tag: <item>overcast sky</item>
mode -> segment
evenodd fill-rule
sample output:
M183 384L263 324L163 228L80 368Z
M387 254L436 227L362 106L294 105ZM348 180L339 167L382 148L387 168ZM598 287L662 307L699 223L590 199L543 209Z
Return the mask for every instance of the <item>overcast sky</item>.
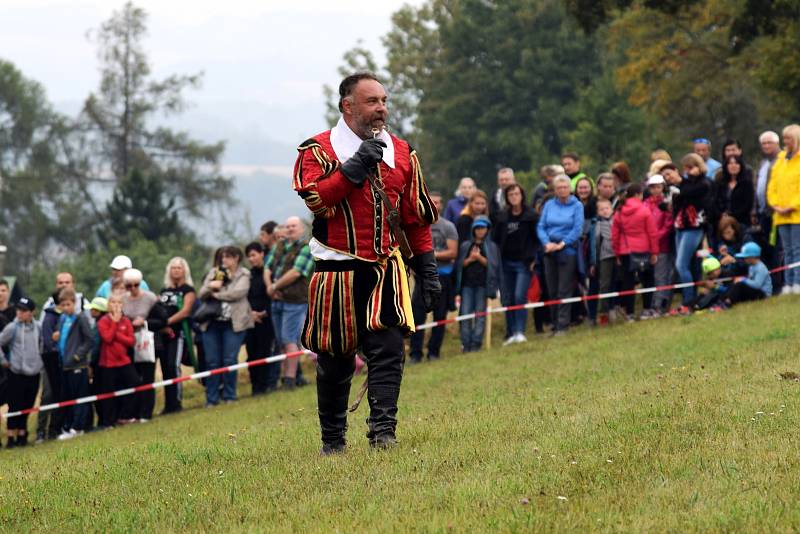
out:
M224 117L229 128L236 124L245 131L256 122L269 138L292 145L324 128L322 86L327 83L335 86L338 82L337 68L343 53L360 39L380 57L384 58L380 38L390 29L390 15L404 4L398 1L318 0L290 1L264 0L139 0L134 3L149 13L149 35L145 43L156 76L205 71L203 87L186 95L196 104L188 120L194 126L205 117L212 124ZM0 0L0 56L13 62L27 76L41 82L58 108L67 111L78 109L85 96L97 86L98 76L94 45L86 37L86 31L96 27L125 3L120 0ZM219 133L220 124L210 129Z
M238 216L249 214L254 229L267 218L282 220L289 215L306 213L305 207L289 186L298 143L327 128L324 118L325 104L321 86L327 84L337 87L342 54L362 40L381 64L385 56L380 39L391 29L390 15L407 2L417 6L424 0L388 1L332 0L138 0L133 3L149 14L145 45L155 77L204 71L202 89L185 93L194 106L171 124L206 142L227 141L222 172L235 178L234 196L242 203ZM41 82L58 111L77 114L86 96L97 87L99 78L95 45L87 39L87 31L94 29L124 5L124 0L0 0L0 57L14 63L27 77Z

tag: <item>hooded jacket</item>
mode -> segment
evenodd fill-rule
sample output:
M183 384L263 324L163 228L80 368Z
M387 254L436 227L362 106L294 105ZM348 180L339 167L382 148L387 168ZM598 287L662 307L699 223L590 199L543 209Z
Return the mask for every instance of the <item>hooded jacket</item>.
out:
M84 368L89 366L90 361L94 344L94 336L87 317L79 312L71 326L68 334L64 352L62 356L62 370L67 371ZM62 314L59 318L55 331L60 331L62 322L66 316Z
M489 238L490 226L481 246L483 255L487 258L487 269L486 292L487 298L494 298L500 288L502 273L500 252L498 246ZM473 238L461 243L456 263L456 291L460 293L463 268L463 263L470 250L475 243L473 233ZM474 233L475 223L473 223L472 229Z
M582 233L584 222L584 208L581 202L571 194L565 203L556 198L549 199L544 205L537 228L537 233L542 247L548 243L558 243L563 241L566 246L563 252L569 255L577 255L577 245Z
M0 334L0 347L10 349L10 354L7 360L4 351L0 350L0 363L9 363L11 372L19 375L32 376L38 375L44 366L42 358L42 333L41 326L36 320L29 323L21 323L16 319L4 328Z
M649 209L639 198L628 198L614 216L612 226L612 244L615 255L620 256L635 253L646 253L655 254L659 253L658 237L654 220Z

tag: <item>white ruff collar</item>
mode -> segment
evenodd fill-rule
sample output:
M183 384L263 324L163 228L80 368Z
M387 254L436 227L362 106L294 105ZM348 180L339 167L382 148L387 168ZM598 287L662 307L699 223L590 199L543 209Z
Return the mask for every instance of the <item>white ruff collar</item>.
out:
M336 126L331 129L330 140L333 149L339 161L343 162L352 157L358 149L362 141L349 127L341 116ZM376 138L383 140L387 146L383 150L383 161L391 168L395 168L395 155L393 142L391 137L384 128Z

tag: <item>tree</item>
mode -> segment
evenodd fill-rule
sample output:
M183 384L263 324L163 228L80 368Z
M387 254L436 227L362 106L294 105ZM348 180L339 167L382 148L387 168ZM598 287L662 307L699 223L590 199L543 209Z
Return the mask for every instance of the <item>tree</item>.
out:
M615 72L615 78L619 87L630 91L630 103L657 116L662 127L687 140L698 135L720 141L727 137L739 137L749 148L754 148L757 131L769 122L768 100L751 75L740 64L729 36L731 25L739 13L739 3L726 0L707 0L670 14L637 3L610 24L610 47L621 51L621 59Z
M384 41L387 51L386 79L395 85L390 93L392 101L401 99L401 122L410 127L411 142L419 149L429 181L442 187L452 185L462 176L469 175L486 185L493 182L497 168L508 165L523 170L552 160L562 149L574 124L571 107L575 105L578 95L601 72L594 40L583 35L567 15L560 2L553 0L431 0L419 7L404 6L393 17L393 27Z
M151 241L158 241L168 236L183 237L186 233L176 212L174 199L165 199L165 188L162 180L143 173L137 169L133 169L127 178L118 182L111 200L107 205L104 224L99 230L100 239L106 246L113 241L123 247L129 246L136 235Z
M162 118L183 112L187 104L183 96L185 90L200 86L201 74L173 75L161 80L152 80L149 62L142 45L146 32L147 15L143 10L128 2L95 32L101 76L100 88L88 97L84 105L82 118L89 137L87 147L95 156L91 157L91 177L94 182L113 184L127 177L133 167L150 176L165 180L167 194L176 200L176 209L198 216L211 204L230 202L231 180L219 174L219 161L224 149L224 142L205 144L190 138L189 134L150 124L154 117ZM95 212L99 214L102 208L91 202Z
M34 262L40 261L45 256L57 256L77 242L86 231L86 223L81 217L81 186L69 169L80 164L70 160L68 147L75 130L71 121L53 111L40 84L27 78L11 63L0 60L0 242L8 247L6 270L17 275L25 275Z

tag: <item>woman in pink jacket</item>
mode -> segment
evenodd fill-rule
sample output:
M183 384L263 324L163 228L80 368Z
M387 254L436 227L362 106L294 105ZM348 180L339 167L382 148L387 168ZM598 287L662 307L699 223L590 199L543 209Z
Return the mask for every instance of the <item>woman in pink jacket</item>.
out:
M671 250L673 239L673 219L671 206L665 195L667 185L663 176L659 174L655 174L648 179L647 184L649 195L645 201L645 205L649 208L655 224L658 247L658 257L654 267L654 285L661 286L672 284L673 280L673 260ZM656 317L669 311L672 298L673 290L657 291L653 296L652 307L652 312L648 317Z
M638 184L630 184L627 188L623 199L619 201L612 225L612 245L622 277L621 289L624 291L633 289L637 280L645 287L651 287L653 283L653 268L657 261L659 248L655 222L648 207L642 201L642 186ZM629 321L633 321L635 295L629 295L621 298ZM643 297L643 316L652 316L652 293L645 293Z

